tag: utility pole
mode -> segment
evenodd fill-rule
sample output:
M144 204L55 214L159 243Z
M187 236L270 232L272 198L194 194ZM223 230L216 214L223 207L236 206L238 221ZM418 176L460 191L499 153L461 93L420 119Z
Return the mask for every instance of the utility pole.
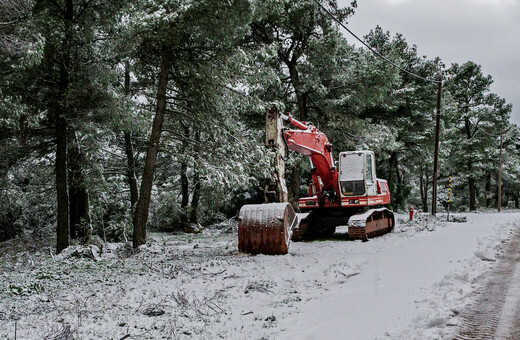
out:
M434 166L433 173L432 198L432 215L434 216L436 215L437 197L437 188L438 166L439 147L440 129L440 123L441 103L442 81L442 75L439 75L438 80L437 103L436 119L435 136Z
M500 212L502 207L502 201L501 203L502 193L502 173L503 153L502 154L503 146L503 134L500 134L500 145L499 162L498 183L498 191L497 204L497 208L498 212Z

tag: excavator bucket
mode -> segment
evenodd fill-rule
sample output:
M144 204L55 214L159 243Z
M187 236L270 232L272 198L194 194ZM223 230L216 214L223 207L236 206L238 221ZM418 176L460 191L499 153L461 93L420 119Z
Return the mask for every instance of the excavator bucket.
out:
M292 207L289 203L271 203L267 204L247 205L242 207L239 213L238 238L239 251L244 253L257 254L259 253L271 255L276 255L287 254L292 233L293 228L297 225L298 219Z
M393 212L385 208L381 208L377 209L371 209L365 212L353 215L349 220L348 233L350 240L360 239L366 241L368 238L384 234L391 231L395 225L395 221Z

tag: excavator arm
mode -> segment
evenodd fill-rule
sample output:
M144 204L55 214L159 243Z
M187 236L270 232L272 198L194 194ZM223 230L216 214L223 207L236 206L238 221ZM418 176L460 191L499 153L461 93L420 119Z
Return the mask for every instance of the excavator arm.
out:
M314 187L319 201L323 203L331 203L336 202L339 196L338 187L338 174L332 152L332 145L325 134L320 131L313 125L309 123L304 123L295 119L289 114L287 115L281 114L280 117L295 129L289 129L284 131L284 139L289 149L304 155L309 156L312 166L312 178Z

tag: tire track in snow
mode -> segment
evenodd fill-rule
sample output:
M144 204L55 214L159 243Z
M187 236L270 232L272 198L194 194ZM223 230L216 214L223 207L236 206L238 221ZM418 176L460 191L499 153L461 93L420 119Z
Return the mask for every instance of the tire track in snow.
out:
M497 327L495 338L498 339L503 339L512 340L520 338L520 265L516 263L514 272L509 290L507 293L506 300L503 310L500 322Z
M520 231L517 231L513 236L505 251L499 260L488 281L480 291L480 296L474 304L470 305L461 313L462 319L459 333L453 338L457 340L512 339L519 339L520 333L520 265L518 265L520 258Z

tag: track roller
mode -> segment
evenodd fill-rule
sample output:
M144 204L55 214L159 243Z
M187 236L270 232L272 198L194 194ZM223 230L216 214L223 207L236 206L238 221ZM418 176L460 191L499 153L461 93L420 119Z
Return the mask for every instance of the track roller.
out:
M273 255L287 254L292 233L293 228L297 225L298 219L292 207L289 203L271 203L267 204L246 205L241 208L238 218L239 222L238 227L238 246L240 252L255 254L259 253Z

